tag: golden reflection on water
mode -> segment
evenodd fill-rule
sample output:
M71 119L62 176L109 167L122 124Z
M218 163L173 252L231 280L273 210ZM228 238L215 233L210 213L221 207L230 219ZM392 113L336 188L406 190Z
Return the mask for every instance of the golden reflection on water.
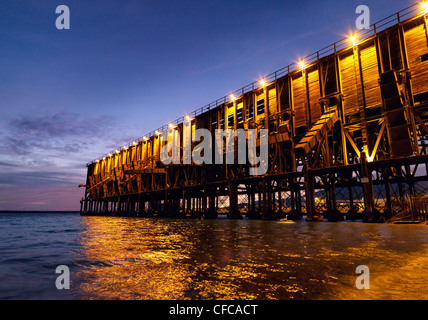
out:
M428 277L426 271L428 264L428 226L371 225L358 223L325 223L313 224L305 222L286 224L270 221L189 220L82 217L84 231L80 239L82 250L78 259L78 270L73 280L81 298L86 299L406 299L428 299ZM371 290L357 290L355 286L355 268L363 264L369 266L371 273Z

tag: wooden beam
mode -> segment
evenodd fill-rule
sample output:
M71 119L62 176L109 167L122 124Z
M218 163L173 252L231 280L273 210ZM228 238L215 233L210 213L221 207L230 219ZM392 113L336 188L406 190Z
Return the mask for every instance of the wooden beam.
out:
M370 158L373 159L374 159L375 156L381 139L383 135L385 129L386 123L386 121L383 121L382 125L379 132L376 142L371 155Z
M420 117L415 113L413 113L414 115L415 120L417 120L417 121L421 127L425 132L428 136L428 128L424 123Z
M353 139L345 128L343 128L343 131L348 140L356 153L359 158L361 157L361 153L360 152L355 144L354 140Z

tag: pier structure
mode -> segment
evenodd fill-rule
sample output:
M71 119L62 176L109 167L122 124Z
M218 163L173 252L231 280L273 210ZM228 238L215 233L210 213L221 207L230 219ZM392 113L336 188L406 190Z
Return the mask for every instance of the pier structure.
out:
M108 215L215 218L219 214L226 214L230 218L246 217L265 219L289 218L316 221L326 218L330 221L361 219L365 221L384 221L400 212L408 211L426 217L428 181L428 57L427 6L417 3L374 24L367 30L360 31L242 88L87 164L87 178L80 211L82 215ZM178 134L182 146L185 139L191 139L183 129L190 124L192 132L200 128L208 129L214 139L215 129L250 130L268 129L268 168L266 174L255 176L249 174L251 163L239 164L235 151L235 164L198 164L194 162L165 165L160 158L162 147L169 141L161 140L161 133L171 129L171 134ZM184 151L181 147L178 157L183 160Z

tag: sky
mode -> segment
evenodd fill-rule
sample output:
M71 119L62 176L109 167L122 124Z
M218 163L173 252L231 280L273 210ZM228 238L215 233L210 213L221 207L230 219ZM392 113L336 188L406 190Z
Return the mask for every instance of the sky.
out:
M279 1L195 0L95 0L87 1L0 0L0 210L78 210L85 191L77 185L86 183L86 164L102 155L271 73L355 32L356 7L363 4L370 8L370 18L372 23L414 4L416 0L334 0L330 1L300 0ZM57 30L55 23L59 15L54 12L58 5L67 5L70 10L70 29Z

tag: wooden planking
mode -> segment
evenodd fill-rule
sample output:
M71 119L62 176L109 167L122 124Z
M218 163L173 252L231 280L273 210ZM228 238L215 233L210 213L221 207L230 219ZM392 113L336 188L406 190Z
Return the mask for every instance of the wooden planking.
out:
M113 161L112 157L107 157L107 164L105 168L107 170L104 172L109 173L112 169L112 161Z
M150 165L151 161L150 163L150 157L154 156L153 155L153 142L154 138L153 138L147 141L147 152L148 150L147 157L147 161L146 165Z
M141 159L141 155L142 143L141 143L137 144L137 145L135 149L136 154L135 159L137 161L141 161L142 157Z
M126 150L122 150L120 154L121 154L121 164L129 163L128 162L130 150L129 152Z
M227 112L225 126L226 129L234 129L235 110L235 105L233 104L231 105L229 105L226 110L227 110ZM229 117L232 116L233 116L233 121L230 126L229 124Z
M321 107L319 101L321 97L320 87L319 80L319 73L318 69L316 69L308 73L308 80L309 98L311 117L311 122L314 123L321 117L322 113Z
M428 53L427 41L424 24L421 24L411 29L406 31L404 36L406 45L409 66L410 72L411 70L413 94L421 93L427 91L426 84L428 80L428 61L421 62L421 56Z
M367 108L378 106L382 105L382 100L380 88L379 83L379 78L378 63L377 56L376 47L373 43L370 47L365 48L360 51L361 65L365 95L366 105Z
M160 140L159 136L157 136L154 138L153 149L153 154L155 158L155 161L159 161L160 159L160 151L159 153L160 147Z
M101 166L101 162L96 162L94 166L94 169L93 174L95 175L99 173L100 171Z
M340 69L341 85L343 97L344 110L345 114L354 113L358 111L357 83L358 74L355 73L354 59L354 54L348 52L348 54L344 55L339 58L339 65Z
M273 88L268 91L268 97L269 115L272 115L277 113L277 97L276 88Z
M389 42L391 58L392 69L399 70L403 69L403 63L404 63L401 49L400 38L398 29L390 35Z
M264 90L260 90L257 92L256 90L256 96L255 94L256 100L254 107L254 111L256 115L256 120L259 120L260 118L264 118L266 110L266 105L265 106L265 112L260 114L258 114L257 105L258 102L262 100L265 100L265 95ZM266 104L266 102L264 103Z
M142 155L143 166L146 166L148 161L147 158L148 160L148 144L147 142L143 142L141 150L142 153L141 157Z
M119 165L119 161L120 157L119 154L114 153L113 158L114 168L117 168Z
M306 107L306 93L305 78L301 73L300 75L293 77L292 84L293 104L295 112L295 117L294 119L295 127L305 126L307 124Z

